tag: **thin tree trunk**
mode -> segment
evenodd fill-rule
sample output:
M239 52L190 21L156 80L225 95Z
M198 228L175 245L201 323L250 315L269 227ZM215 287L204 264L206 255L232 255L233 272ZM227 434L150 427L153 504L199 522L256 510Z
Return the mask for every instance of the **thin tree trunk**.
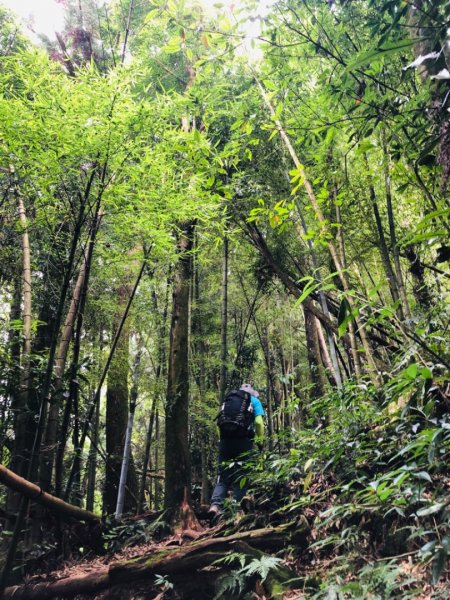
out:
M148 470L151 465L151 443L153 434L157 402L158 394L156 390L157 386L155 384L155 388L152 403L148 428L147 428L145 449L142 470L142 475L139 492L138 501L137 514L141 514L143 511L145 496L146 483Z
M251 223L247 223L247 230L250 240L259 251L264 258L272 272L277 276L286 288L295 298L299 298L304 289L296 282L282 269L273 256L264 238L255 224ZM308 296L303 300L303 305L323 323L335 332L337 326L333 322L330 317L325 315L320 309L316 307L312 298Z
M220 405L223 401L225 396L227 381L227 340L228 318L228 261L229 241L226 233L223 240L223 252L222 275L222 303L221 326L221 355L220 378L220 395L219 393Z
M406 319L411 319L411 314L402 271L400 261L400 254L396 235L395 222L392 203L392 194L390 182L389 161L389 156L385 140L384 131L382 134L382 140L384 155L383 167L384 171L385 189L390 238L394 261L396 276L400 298L401 299L403 312Z
M323 364L327 370L329 380L332 385L336 385L336 381L334 377L334 370L325 339L320 322L314 317L318 338L320 353L322 360Z
M404 317L402 304L400 301L400 297L397 279L391 264L388 247L386 241L384 230L380 214L375 191L371 176L369 178L368 185L369 193L375 218L378 235L380 253L386 277L389 283L389 287L393 301L395 302L399 302L399 317L403 320ZM364 155L364 160L368 171L370 170L369 163L366 155Z
M339 252L339 256L342 265L344 269L346 265L346 258L345 245L343 231L343 227L341 211L340 206L337 202L337 192L336 185L334 182L333 193L335 201L335 208L336 222L341 226L337 228L337 233Z
M14 431L16 431L16 410L18 399L20 392L20 367L21 345L20 334L12 324L20 320L22 312L22 294L21 277L19 273L13 278L12 285L12 298L9 319L10 325L8 335L7 347L12 368L8 374L6 388L6 393L7 401L2 404L1 409L2 439L7 439L6 435L6 431L9 425L8 421L10 414L13 418L14 426ZM13 467L12 463L15 459L14 451L9 454L9 467ZM7 444L2 447L2 463L6 462L5 451ZM14 500L11 506L7 506L6 511L8 514L10 509L14 510L17 504ZM2 360L0 367L6 374L6 360Z
M132 388L130 394L130 406L122 461L116 508L115 516L116 520L120 520L122 518L124 506L126 485L131 454L131 440L133 428L133 424L137 398L138 394L139 373L139 369L141 358L142 349L140 347L135 358Z
M321 358L320 349L315 317L309 311L305 309L304 314L308 361L310 369L312 386L311 395L314 398L319 398L325 395L326 391L326 385Z
M336 343L332 329L324 323L327 334L332 364L333 375L337 389L342 389L342 380L337 355ZM311 239L308 237L307 243L310 253L312 265L315 270L317 279L322 282L321 272L318 268L313 246ZM345 256L345 246L342 226L338 230L338 235L342 264L344 268L346 267ZM320 303L324 314L329 320L330 316L327 299L323 290L319 290L319 295ZM298 202L295 203L301 220L303 230L306 235L307 229L302 212L300 209ZM342 225L340 217L340 210L336 203L337 215L339 219L338 222ZM334 194L337 195L336 188L334 188Z
M159 472L159 467L160 459L159 461L160 432L160 424L159 411L157 407L155 418L155 429L154 452L154 465L155 473L158 474ZM161 488L158 476L154 480L154 508L158 511L161 501Z
M408 245L405 249L405 253L410 265L409 270L412 276L413 282L412 290L418 304L424 311L429 310L433 303L431 294L425 279L425 275L424 273L425 269L416 251L416 248L412 245Z
M86 491L86 509L92 511L94 510L95 491L96 485L97 463L97 457L98 451L97 451L99 428L100 406L97 402L95 413L91 437L91 442L89 450L88 463L88 473Z
M17 190L19 210L19 218L22 231L23 272L23 282L22 286L23 294L23 344L22 355L23 359L22 368L25 372L23 378L28 380L29 374L29 359L31 352L31 331L32 309L31 272L31 258L29 237L28 230L28 225L25 208L21 194Z
M18 343L16 355L20 360L20 373L18 385L18 390L12 392L13 400L12 407L14 418L14 442L10 467L21 476L26 474L26 463L25 452L27 445L27 432L29 420L28 406L30 385L31 386L30 374L32 307L31 255L26 212L22 196L16 183L14 187L17 199L19 221L22 233L22 285L16 285L17 289L22 291L23 308L22 313L22 351ZM12 490L8 490L6 506L6 513L11 516L20 501L18 495ZM7 525L12 527L12 521Z
M267 424L268 446L269 451L273 451L273 414L272 405L273 375L271 371L270 356L270 345L269 341L268 328L264 327L262 331L263 350L265 358L266 368L266 397L267 419Z

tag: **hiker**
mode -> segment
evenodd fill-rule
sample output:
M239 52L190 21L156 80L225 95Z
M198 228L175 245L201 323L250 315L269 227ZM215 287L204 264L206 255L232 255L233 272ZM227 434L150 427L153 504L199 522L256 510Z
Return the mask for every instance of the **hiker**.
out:
M233 489L235 501L240 502L245 495L246 486L240 487L239 483L240 475L240 463L235 460L239 458L241 463L249 458L249 453L252 449L254 440L261 452L263 447L264 427L263 417L266 415L259 399L259 393L249 384L242 384L239 390L230 391L226 396L217 419L220 432L219 455L218 459L219 465L219 475L211 499L211 504L208 514L211 521L221 513L224 500L229 490Z

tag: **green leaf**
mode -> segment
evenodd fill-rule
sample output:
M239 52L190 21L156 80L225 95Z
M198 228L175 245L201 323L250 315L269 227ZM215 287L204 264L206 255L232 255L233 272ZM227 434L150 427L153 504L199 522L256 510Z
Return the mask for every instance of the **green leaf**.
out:
M303 290L302 294L300 296L296 301L294 305L296 307L300 304L317 288L319 284L315 283L313 284L307 284Z
M437 513L440 512L445 505L445 503L436 503L418 510L416 513L419 517L432 515Z
M314 475L313 471L310 471L305 478L303 484L303 492L306 493L312 481Z
M395 53L410 47L428 38L418 38L414 39L410 38L384 44L378 48L373 49L367 52L364 52L358 56L352 61L348 63L344 73L356 70L365 65L372 62L376 59L382 57Z
M155 18L156 16L160 15L160 9L157 8L157 9L150 10L147 14L144 20L145 23L149 22Z
M447 552L445 548L441 548L437 553L433 561L432 570L432 578L433 584L437 584L439 580L447 561Z
M431 477L428 472L424 471L421 471L417 473L413 473L416 478L428 481L431 483L432 483L432 481Z
M349 323L357 316L359 310L355 309L352 311L347 299L344 297L342 301L339 309L338 320L338 336L341 337L343 336Z
M415 379L417 375L418 371L418 367L417 364L413 363L414 364L409 365L405 372L406 376L411 379Z
M432 540L420 548L420 554L426 554L434 552L434 550L436 546L436 540Z
M429 368L425 367L421 369L420 373L421 377L428 380L433 378L432 372Z

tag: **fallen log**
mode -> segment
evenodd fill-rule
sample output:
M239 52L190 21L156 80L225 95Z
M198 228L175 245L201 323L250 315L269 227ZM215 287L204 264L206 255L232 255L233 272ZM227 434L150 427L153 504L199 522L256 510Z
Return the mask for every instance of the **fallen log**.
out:
M131 582L135 583L156 575L168 576L189 574L199 576L202 569L209 567L218 559L227 556L229 552L247 546L265 551L279 550L286 545L298 545L305 546L309 528L305 523L292 529L292 524L238 533L224 537L202 539L180 548L166 548L156 553L129 560L115 562L92 573L68 577L55 581L32 583L8 587L5 591L3 598L7 600L45 600L53 598L70 598L79 594L93 594L112 587Z
M80 521L95 523L100 525L101 519L98 515L68 503L44 491L37 485L23 478L4 466L0 464L0 482L12 489L29 498L33 501L44 506L48 509L61 515Z

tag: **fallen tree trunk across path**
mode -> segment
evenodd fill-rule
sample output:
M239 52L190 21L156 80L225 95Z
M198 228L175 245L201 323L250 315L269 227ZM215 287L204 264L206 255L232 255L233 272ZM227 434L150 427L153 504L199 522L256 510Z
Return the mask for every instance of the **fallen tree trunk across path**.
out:
M202 539L182 547L169 547L152 554L129 560L119 561L85 575L77 575L50 582L28 583L7 588L4 593L3 600L44 600L54 598L70 598L79 594L92 594L125 583L135 582L157 575L171 576L188 574L192 577L195 573L197 579L200 570L211 565L218 559L229 555L230 551L240 551L245 554L248 547L259 549L265 552L280 549L287 544L305 547L309 528L305 522L292 528L292 524L238 533L224 537Z
M100 524L101 519L98 515L68 503L59 498L45 492L37 485L23 478L4 466L0 464L0 482L12 489L31 499L33 501L44 506L50 510L63 516L71 518L80 521Z

